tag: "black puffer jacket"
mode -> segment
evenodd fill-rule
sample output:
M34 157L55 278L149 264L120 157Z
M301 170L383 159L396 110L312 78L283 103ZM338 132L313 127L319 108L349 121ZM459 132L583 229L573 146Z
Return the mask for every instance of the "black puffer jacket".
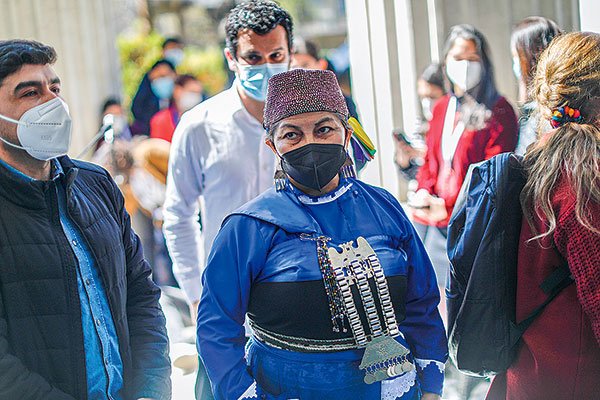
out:
M84 349L80 306L76 276L76 259L60 225L56 185L65 185L69 215L82 232L94 256L107 297L115 325L124 369L124 398L150 397L158 399L170 399L170 366L164 316L158 302L160 292L150 279L150 269L143 257L141 245L130 225L130 219L124 208L123 199L117 187L106 171L94 165L61 157L59 161L65 173L62 177L48 182L37 181L27 182L0 163L0 399L35 399L54 400L87 398Z

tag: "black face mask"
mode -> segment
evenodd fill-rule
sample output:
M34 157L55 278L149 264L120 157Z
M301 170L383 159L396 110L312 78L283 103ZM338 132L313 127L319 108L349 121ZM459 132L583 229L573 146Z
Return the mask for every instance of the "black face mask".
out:
M345 162L347 156L343 145L335 144L319 144L311 143L290 151L282 155L282 167L284 172L295 181L306 187L319 191L331 181L336 175Z

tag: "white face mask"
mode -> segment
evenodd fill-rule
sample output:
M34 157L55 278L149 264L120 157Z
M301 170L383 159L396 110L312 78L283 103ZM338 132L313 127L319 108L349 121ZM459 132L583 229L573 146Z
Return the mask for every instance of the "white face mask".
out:
M181 112L184 112L189 110L198 104L202 101L202 93L192 92L187 91L183 92L178 102L178 106Z
M426 119L429 122L432 118L432 99L428 97L425 97L421 99L421 103L423 115Z
M521 80L521 72L520 59L517 57L513 57L513 72L518 82L519 81Z
M67 154L70 145L71 137L71 120L67 104L61 99L57 97L47 102L39 105L28 110L22 115L18 121L0 114L0 118L18 125L17 130L17 136L21 145L17 145L10 142L0 136L0 140L13 147L24 150L35 159L46 161Z
M464 91L468 91L478 85L481 79L482 67L480 61L459 60L452 59L447 62L446 69L447 76L451 82Z

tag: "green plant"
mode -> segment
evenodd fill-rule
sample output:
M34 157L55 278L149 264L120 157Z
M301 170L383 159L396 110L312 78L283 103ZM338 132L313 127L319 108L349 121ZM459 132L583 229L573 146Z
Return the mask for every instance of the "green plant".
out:
M198 47L188 46L185 49L185 57L183 62L178 69L178 73L186 73L195 76L202 84L206 93L210 95L213 95L223 90L227 80L226 65L222 49L216 46L208 47L204 49Z
M162 51L161 47L164 40L162 36L154 32L147 34L138 33L120 35L117 39L117 46L119 53L121 68L121 73L123 88L123 103L124 107L129 108L132 99L144 75L154 63L161 57Z
M144 75L162 55L162 44L165 37L155 32L147 33L129 33L120 35L117 39L117 44L121 65L121 72L123 88L123 106L128 109L140 83ZM224 67L223 54L221 49L217 47L202 48L193 46L185 46L185 57L183 62L178 68L178 73L186 73L197 77L203 85L207 94L212 95L221 91L227 82L227 75Z

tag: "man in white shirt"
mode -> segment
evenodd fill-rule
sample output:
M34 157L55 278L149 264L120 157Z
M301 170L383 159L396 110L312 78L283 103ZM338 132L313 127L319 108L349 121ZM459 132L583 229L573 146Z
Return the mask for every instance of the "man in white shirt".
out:
M291 18L287 12L272 1L259 0L240 4L230 11L226 24L226 47L224 51L230 68L237 77L231 88L205 101L184 114L175 131L170 156L166 201L164 207L164 231L172 260L174 273L195 313L201 294L201 273L214 238L223 220L229 213L258 195L272 185L275 163L273 154L264 143L263 114L268 78L275 74L289 69L293 35ZM199 223L199 198L203 200L201 217L202 229Z

